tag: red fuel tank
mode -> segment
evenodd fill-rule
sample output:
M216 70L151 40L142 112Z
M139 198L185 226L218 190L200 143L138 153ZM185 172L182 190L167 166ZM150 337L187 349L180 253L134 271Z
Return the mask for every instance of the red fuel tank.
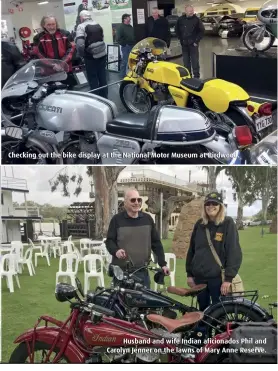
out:
M135 324L124 321L117 319L113 319L109 318L109 324L101 322L97 324L95 324L90 321L86 321L82 328L83 337L87 344L91 346L131 346L139 344L144 346L145 344L150 346L155 345L155 340L160 339L158 336ZM121 328L115 327L114 324L123 327Z

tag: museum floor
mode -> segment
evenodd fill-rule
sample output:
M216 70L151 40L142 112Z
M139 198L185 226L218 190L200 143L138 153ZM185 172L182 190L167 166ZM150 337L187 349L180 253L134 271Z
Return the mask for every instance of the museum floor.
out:
M240 38L223 39L217 36L205 36L203 40L201 40L200 45L199 51L200 55L200 68L201 78L205 79L211 77L213 69L212 66L212 52L221 53L228 49L233 49L242 46ZM117 84L109 87L109 99L115 102L118 108L119 112L125 111L120 99L118 91L120 86ZM119 74L114 72L108 72L108 85L119 80ZM171 59L171 61L183 65L182 57L178 57L180 58ZM88 91L88 87L86 86L80 90Z

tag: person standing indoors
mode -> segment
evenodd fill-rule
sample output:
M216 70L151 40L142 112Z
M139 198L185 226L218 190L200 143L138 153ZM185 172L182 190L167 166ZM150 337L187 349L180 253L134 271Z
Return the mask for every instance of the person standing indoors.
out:
M72 40L71 34L67 31L59 28L57 20L54 16L44 16L41 21L41 27L43 31L36 35L33 39L34 46L33 51L35 56L40 59L54 59L63 61L68 64L69 68L68 76L66 80L62 81L62 83L69 85L70 90L75 84L76 86L76 81L72 73L72 59L76 48L74 43Z
M102 27L91 18L91 13L84 9L80 14L81 24L77 27L75 43L76 43L78 54L80 57L84 58L86 71L89 84L91 90L97 89L103 86L103 88L91 93L107 98L108 96L107 80L106 75L106 45L104 41L104 36Z
M166 42L168 48L169 48L171 40L171 36L169 23L167 19L166 18L159 15L159 11L158 8L153 8L152 11L152 16L149 17L147 23L147 37L151 37L158 38Z
M199 52L199 41L203 38L204 34L204 27L202 21L194 13L194 8L191 6L185 6L185 15L179 17L176 26L176 34L181 43L184 65L192 76L192 69L194 78L200 78Z
M163 246L161 242L152 217L148 214L141 211L142 203L142 199L136 189L129 189L125 192L124 201L125 211L118 213L112 217L108 230L106 242L106 247L109 253L113 256L111 264L125 269L127 265L127 260L131 263L133 271L149 263L152 250L156 256L158 263L165 275L169 275L169 270L166 264ZM143 269L134 274L143 281L144 286L150 289L150 278L147 269Z
M4 38L1 42L1 61L2 59L1 66L1 89L5 85L8 80L16 71L22 67L25 63L24 59L17 46L13 43L12 43L5 39Z
M123 79L126 75L128 71L128 58L130 53L132 49L135 44L135 39L134 30L131 24L131 16L128 14L123 14L122 19L122 23L118 28L116 32L116 39L117 43L121 46L121 52L122 56L120 70L120 78Z
M231 288L233 278L238 274L242 261L242 253L237 229L233 219L225 215L225 208L221 194L217 192L211 192L205 198L202 213L202 217L195 225L192 234L189 248L186 259L187 284L191 287L200 284L207 284L206 289L199 294L197 298L199 304L199 308L202 312L211 304L217 303L221 294L224 296L228 294ZM212 244L221 262L224 272L224 280L222 277L222 272L220 267L216 261L210 246Z

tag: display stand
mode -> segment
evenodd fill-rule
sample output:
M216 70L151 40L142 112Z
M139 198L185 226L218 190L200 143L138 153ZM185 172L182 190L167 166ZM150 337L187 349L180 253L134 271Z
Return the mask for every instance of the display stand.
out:
M121 58L120 47L119 45L112 44L108 44L107 47L107 70L110 71L115 72L119 72L120 70L120 62Z
M223 79L237 84L247 91L250 95L273 100L277 100L277 51L276 47L272 48L266 52L257 54L241 47L234 49L228 49L222 53L213 53L213 77Z

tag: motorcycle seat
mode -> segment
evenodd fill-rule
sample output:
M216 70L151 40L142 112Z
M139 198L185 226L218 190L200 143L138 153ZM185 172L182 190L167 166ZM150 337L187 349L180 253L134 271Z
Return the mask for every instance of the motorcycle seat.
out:
M129 137L141 139L147 139L151 140L154 138L154 134L156 119L161 107L159 106L155 106L147 113L136 114L132 113L125 113L118 115L114 120L107 122L106 129L108 133L113 134Z
M181 296L191 296L193 297L197 295L207 287L207 285L203 284L198 284L200 285L196 285L192 288L181 288L173 286L171 286L167 287L167 292L173 294L175 294Z
M182 327L189 326L191 326L195 324L203 318L203 313L201 312L190 312L192 313L187 313L184 315L179 319L172 319L164 317L160 315L152 314L147 315L147 319L152 322L155 323L162 325L168 331L171 333Z
M113 120L108 122L106 128L107 132L118 135L136 138L147 139L151 139L152 131L152 123L148 122L149 113L144 114L124 113L125 114L120 114L117 118Z
M204 85L204 81L200 79L196 78L186 78L181 80L180 84L184 87L194 91L199 92L203 89Z

